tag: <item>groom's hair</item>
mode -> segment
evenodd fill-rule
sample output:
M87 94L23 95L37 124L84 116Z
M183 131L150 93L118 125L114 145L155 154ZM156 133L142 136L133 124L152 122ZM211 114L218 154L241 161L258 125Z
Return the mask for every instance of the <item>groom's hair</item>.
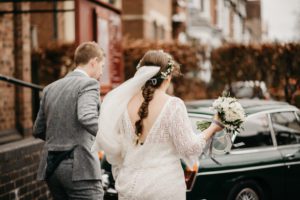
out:
M84 65L88 63L90 60L96 57L99 58L99 62L100 61L105 57L103 49L95 42L85 42L83 43L82 43L76 48L74 56L74 61L76 66L80 65Z

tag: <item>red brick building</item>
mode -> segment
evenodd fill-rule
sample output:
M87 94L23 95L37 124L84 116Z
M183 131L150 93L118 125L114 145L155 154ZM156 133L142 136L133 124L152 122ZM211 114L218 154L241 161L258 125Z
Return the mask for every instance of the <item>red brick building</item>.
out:
M38 164L41 142L30 137L32 130L32 93L31 89L14 85L0 80L0 166L0 199L29 199L48 198L49 196L46 185L42 183L38 183L35 179L35 174ZM31 82L31 49L30 14L17 14L16 10L30 10L30 2L20 3L11 3L1 3L0 10L3 14L0 15L0 55L0 74L3 75L20 79L27 82ZM17 140L17 142L11 142Z
M123 35L135 39L161 40L172 40L172 0L165 0L161 1L155 0L126 0L126 4L124 1L122 7L123 17L122 15L123 23Z
M261 1L259 0L254 0L252 1L247 1L246 9L247 15L246 24L249 29L250 29L252 35L251 42L260 42L262 38L262 30L261 11Z
M98 41L97 35L101 35L101 29L95 30L95 27L91 27L91 30L81 30L93 33L88 37L81 37L83 33L79 31L81 27L74 28L80 24L76 17L81 9L85 9L85 15L82 16L86 23L94 23L98 19L96 14L97 8L106 13L113 13L115 18L120 18L120 1L114 1L116 4L109 4L109 2L96 0L53 1L49 2L35 0L22 2L10 1L0 2L0 115L0 200L17 199L21 200L26 199L34 200L39 199L51 199L51 196L46 185L42 182L36 181L36 171L38 166L40 153L43 142L32 137L32 127L35 113L33 111L34 106L38 104L33 95L35 90L7 82L7 78L15 78L29 83L33 82L33 73L31 59L31 53L33 49L42 48L46 47L50 42L80 42L90 40ZM122 59L120 42L114 38L115 43L109 45L108 54L113 58L115 63L109 63L109 67L115 65L120 67L110 68L107 76L111 87L115 84L121 81ZM116 52L112 55L110 51ZM112 27L108 23L108 28ZM121 39L118 34L118 39Z

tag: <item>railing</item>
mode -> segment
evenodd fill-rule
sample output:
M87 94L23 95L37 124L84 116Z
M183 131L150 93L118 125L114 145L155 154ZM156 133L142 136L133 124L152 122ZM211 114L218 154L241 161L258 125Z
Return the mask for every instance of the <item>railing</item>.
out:
M18 86L30 88L32 89L32 120L35 121L39 108L40 97L40 93L43 89L43 87L39 85L27 82L11 77L10 77L0 74L0 81L4 81L15 85ZM22 137L17 130L17 127L16 129L6 130L0 132L0 144L3 144L21 139L22 139Z
M27 82L11 77L5 76L0 74L0 80L8 82L13 84L18 85L25 87L28 87L35 90L39 90L39 91L43 90L43 87L39 85Z

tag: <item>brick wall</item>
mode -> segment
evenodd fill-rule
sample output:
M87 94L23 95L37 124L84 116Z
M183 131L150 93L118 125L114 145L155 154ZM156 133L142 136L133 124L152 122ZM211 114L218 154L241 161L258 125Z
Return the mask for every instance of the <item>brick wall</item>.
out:
M168 40L172 39L172 20L171 22L172 14L172 0L166 0L162 1L158 0L138 0L140 1L132 0L127 0L122 2L123 28L123 35L132 38L139 39L160 40L158 39ZM155 27L154 22L157 22L157 31L155 35Z
M261 2L259 1L250 1L252 2L247 2L246 6L247 16L246 23L248 28L250 28L252 34L251 38L254 42L258 42L261 41L262 30L261 15Z
M30 37L30 15L28 14L17 15L13 16L13 14L0 15L0 56L0 73L7 76L18 78L25 81L31 82L31 60ZM17 130L25 136L28 136L32 127L31 94L31 89L16 87L12 84L6 82L0 81L0 132L13 132ZM29 3L16 4L10 3L4 3L0 5L2 10L25 9L29 9Z
M122 6L122 11L124 15L140 15L144 14L144 8L143 10L144 0L125 0L127 1L123 1Z
M40 150L43 143L30 137L32 133L32 106L31 89L17 86L0 80L0 200L19 199L30 200L51 199L47 187L44 183L36 181L36 172L39 161ZM5 14L0 16L0 74L20 79L26 81L31 82L31 54L30 21L30 14ZM23 3L1 3L0 10L10 11L14 9L23 10L30 10L30 3L25 2ZM12 142L8 143L6 142L16 140L23 139L16 142Z
M172 0L166 0L162 1L158 0L144 0L144 7L145 13L149 18L151 20L146 20L145 22L144 29L145 27L144 33L144 37L148 39L163 40L171 40L172 38ZM156 34L153 34L154 24L154 20L157 24L157 30ZM154 38L154 35L156 35L156 38Z
M149 14L150 11L153 10L157 11L159 13L166 18L171 22L172 12L172 0L166 0L162 1L158 0L144 0L144 13Z
M128 20L123 21L122 28L123 26L123 33L124 37L127 37L140 39L144 37L143 24L144 24L142 20L140 20L136 19L138 20L134 20L126 21Z
M0 74L8 76L13 76L15 71L14 66L14 54L13 25L14 27L13 18L13 14L8 14L6 15L0 16L0 70ZM7 83L0 80L0 132L6 130L10 130L15 129L16 124L15 115L15 87ZM7 10L13 10L13 3L1 3L0 11Z
M30 14L23 14L14 16L14 43L15 51L14 49L15 57L15 72L14 77L27 82L31 82L31 48L30 25ZM31 89L19 86L16 86L16 100L15 104L16 108L16 128L22 135L26 137L31 134L32 124L32 93ZM26 3L15 3L14 7L18 10L30 10L30 3Z
M31 138L0 146L0 200L8 200L12 199L25 200L45 200L52 199L46 184L42 181L36 181L36 173L38 166L41 150L43 143L41 140Z
M218 15L217 8L217 0L211 0L210 3L210 8L211 22L213 25L217 25L218 21L217 23L218 18L217 13Z
M144 34L143 27L143 22L142 15L144 14L143 5L143 0L137 0L139 1L133 0L126 0L126 1L122 3L122 31L123 36L131 38L138 39L143 38Z
M42 48L46 46L52 41L63 41L64 39L64 14L65 13L61 12L56 14L57 24L57 33L55 37L54 30L55 30L54 25L55 25L54 20L55 14L53 13L35 13L31 14L31 25L35 27L37 32L37 37L38 45L41 49ZM31 5L31 9L41 10L42 9L49 10L54 8L53 2L31 2L30 7ZM57 2L57 9L64 9L64 2Z

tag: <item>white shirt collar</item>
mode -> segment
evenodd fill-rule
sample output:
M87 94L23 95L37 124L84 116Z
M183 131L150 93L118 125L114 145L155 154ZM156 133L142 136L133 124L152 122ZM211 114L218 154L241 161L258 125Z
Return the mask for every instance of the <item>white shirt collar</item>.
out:
M89 77L89 76L84 70L76 68L74 71L75 72L79 72Z

